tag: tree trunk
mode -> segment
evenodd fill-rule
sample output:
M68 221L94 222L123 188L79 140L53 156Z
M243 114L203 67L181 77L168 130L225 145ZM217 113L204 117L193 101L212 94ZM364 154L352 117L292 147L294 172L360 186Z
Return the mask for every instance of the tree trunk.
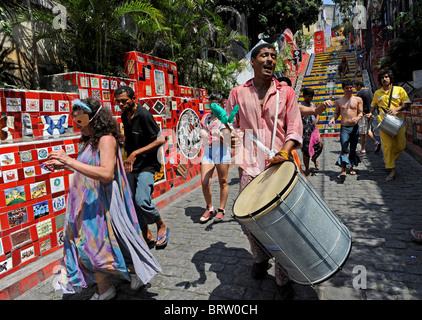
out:
M31 8L30 0L27 0L27 4L29 13L31 28L31 45L32 57L33 75L31 78L31 85L32 89L39 89L40 85L40 78L38 66L38 53L36 37L35 29L35 25L33 20L33 16Z

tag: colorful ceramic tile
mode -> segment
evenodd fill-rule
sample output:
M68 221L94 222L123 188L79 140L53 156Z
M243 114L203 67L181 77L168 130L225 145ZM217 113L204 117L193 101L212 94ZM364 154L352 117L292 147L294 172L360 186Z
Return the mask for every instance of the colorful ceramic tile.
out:
M126 66L127 64L127 74L130 75L135 73L135 61L133 60L128 60Z
M9 112L18 112L22 111L21 108L21 99L19 98L6 98L6 111Z
M104 108L105 108L111 111L111 103L109 102L104 102L103 104Z
M65 195L63 195L52 199L54 213L55 212L65 208L66 204L65 197Z
M144 75L145 79L150 79L150 70L151 69L147 68L142 69L144 70Z
M9 129L13 129L13 130L15 129L14 124L14 116L7 116L7 128Z
M25 207L14 210L13 210L7 213L8 215L9 228L10 227L14 227L22 224L28 221L27 218L27 211L26 207Z
M31 235L29 227L28 228L22 229L18 231L11 234L10 237L11 242L12 246L12 250L14 250L22 247L32 242Z
M79 98L81 99L85 99L89 97L89 93L87 89L79 89Z
M49 237L48 239L47 239L40 241L40 253L43 253L51 249L51 241Z
M86 77L80 77L80 86L85 88L89 87L89 85L88 78Z
M31 184L30 185L31 199L35 199L47 195L47 190L45 181L35 183Z
M66 153L69 154L73 154L75 153L75 149L74 144L67 144L66 146L65 144Z
M100 88L100 86L99 79L95 77L91 77L93 78L90 78L91 84L91 88Z
M35 176L35 168L34 166L30 166L28 167L24 167L23 170L25 178L29 178Z
M155 84L156 94L159 95L165 95L165 75L163 71L155 69L154 72Z
M33 205L34 219L37 219L43 216L45 216L49 214L49 212L48 201L46 200L44 201Z
M68 128L68 123L69 115L68 114L64 115L55 115L47 116L49 115L41 116L41 120L44 125L43 134L43 136L47 136L64 134L65 133L67 128Z
M0 255L3 255L4 253L2 242L1 238L0 240Z
M55 193L57 192L64 191L65 189L64 181L64 177L62 176L63 177L59 177L51 178L50 181L51 193Z
M21 252L21 263L31 259L35 257L35 251L33 246L30 247L25 249L24 248Z
M0 276L2 273L6 273L9 270L13 268L12 258L11 257L5 260L0 262Z
M26 99L26 111L29 112L38 112L40 111L39 104L39 99Z
M101 82L101 88L104 90L108 90L109 88L109 80L107 79L102 79Z
M110 89L112 90L116 90L118 87L118 82L115 80L111 80L110 85Z
M69 113L70 111L70 105L69 101L63 100L59 100L59 107L58 111L61 112L65 112Z
M60 246L64 244L64 230L61 230L56 233L57 235L57 242L58 246Z
M152 95L152 91L151 86L145 86L145 91L147 96L151 96Z
M21 114L22 128L22 135L25 137L33 137L33 133L31 115L28 113L23 113Z
M36 224L37 234L38 234L38 238L41 238L46 236L52 233L53 229L52 228L52 223L51 219L47 219Z
M55 216L56 230L59 230L63 228L64 227L65 219L66 214L65 213Z
M39 148L41 149L37 149L38 159L38 160L42 160L47 159L48 155L48 149L46 148Z
M92 98L95 98L101 100L101 90L92 90L91 93Z
M22 163L28 162L33 160L32 158L32 154L30 150L26 151L23 151L19 152L19 154L21 162Z
M41 174L47 174L51 173L51 170L50 170L42 164L43 165L40 165L41 170Z
M108 91L103 91L102 93L103 97L103 100L110 100L110 92Z
M165 109L165 105L159 100L157 100L153 107L153 108L158 114L162 114L160 113Z
M5 191L5 201L7 206L16 204L21 203L26 201L25 194L24 186L18 186L13 188L7 189Z
M0 164L1 166L12 165L16 163L15 160L14 153L7 153L5 154L1 154L0 157Z
M17 169L13 169L11 170L3 171L3 177L4 183L6 183L16 181L18 180L18 174Z

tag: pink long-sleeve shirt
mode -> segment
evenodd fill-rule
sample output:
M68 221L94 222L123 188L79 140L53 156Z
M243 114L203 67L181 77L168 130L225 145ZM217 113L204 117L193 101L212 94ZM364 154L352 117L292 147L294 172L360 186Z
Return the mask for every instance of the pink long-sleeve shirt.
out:
M239 110L234 121L234 125L238 128L244 129L247 132L251 132L266 146L270 149L273 135L273 130L276 116L277 90L279 91L279 106L278 110L276 132L273 150L278 151L282 149L285 142L291 140L297 142L296 148L301 148L303 130L301 116L295 93L291 87L287 86L283 86L277 81L273 79L273 83L262 108L259 101L258 94L252 79L243 85L233 88L228 98L226 111L229 115L235 105L239 105ZM265 161L266 156L265 152L258 148L254 142L250 140L249 136L245 133L242 145L236 156L236 163L250 175L255 176L265 170L269 163Z

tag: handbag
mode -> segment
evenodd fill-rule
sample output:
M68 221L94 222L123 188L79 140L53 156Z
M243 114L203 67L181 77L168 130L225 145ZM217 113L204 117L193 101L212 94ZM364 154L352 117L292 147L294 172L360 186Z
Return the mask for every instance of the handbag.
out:
M393 137L396 136L399 131L403 125L404 121L404 120L400 118L393 115L388 114L386 110L383 108L381 108L386 114L380 123L379 122L378 129L379 129ZM394 89L394 86L392 86L390 94L388 106L387 110L390 108L393 89Z

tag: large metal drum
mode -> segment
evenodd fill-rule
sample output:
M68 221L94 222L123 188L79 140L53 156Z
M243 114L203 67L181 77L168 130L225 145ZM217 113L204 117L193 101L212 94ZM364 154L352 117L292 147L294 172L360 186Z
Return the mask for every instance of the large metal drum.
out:
M379 129L393 137L397 135L397 134L401 128L404 122L404 120L398 117L388 114L386 114L378 125L378 129Z
M302 284L316 284L326 280L339 270L345 262L351 250L351 236L348 229L340 221L312 186L298 170L295 162L287 161L282 164L271 166L252 180L240 194L234 203L233 210L236 219L251 231L251 232L285 270L293 281Z

